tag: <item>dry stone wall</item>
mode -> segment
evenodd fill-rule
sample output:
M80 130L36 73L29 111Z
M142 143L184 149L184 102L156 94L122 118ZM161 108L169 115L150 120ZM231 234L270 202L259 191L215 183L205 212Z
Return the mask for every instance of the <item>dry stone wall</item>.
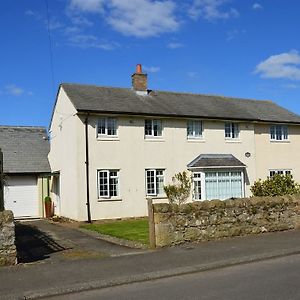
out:
M222 201L218 200L204 201L200 201L184 204L180 206L171 204L153 204L153 217L155 236L155 243L157 247L168 246L193 241L205 241L244 235L293 229L300 227L300 195L292 195L294 196L272 197L256 197Z
M15 243L15 232L14 217L12 212L10 211L2 211L4 212L0 212L0 267L2 266L9 265L13 265L16 263L16 259L17 255Z

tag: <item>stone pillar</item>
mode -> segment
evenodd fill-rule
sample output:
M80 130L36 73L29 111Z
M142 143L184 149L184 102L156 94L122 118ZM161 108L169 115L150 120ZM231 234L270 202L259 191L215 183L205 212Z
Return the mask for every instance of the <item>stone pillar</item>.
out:
M0 212L0 267L3 266L8 265L12 265L16 264L17 260L17 253L15 243L15 230L14 217L12 212L10 211L2 211L4 212Z

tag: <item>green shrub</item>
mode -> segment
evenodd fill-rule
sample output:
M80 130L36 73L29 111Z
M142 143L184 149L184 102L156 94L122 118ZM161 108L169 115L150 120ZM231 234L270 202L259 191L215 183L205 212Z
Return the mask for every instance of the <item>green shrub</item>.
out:
M295 194L300 193L300 185L294 181L292 175L283 175L275 174L274 176L270 177L269 177L265 180L260 179L254 183L250 189L254 197L255 196L274 196L291 195Z
M187 201L188 198L190 194L191 190L192 181L190 177L186 171L183 171L183 172L176 174L172 179L173 184L168 185L164 186L164 190L169 200L169 203L173 204L174 203L180 205Z

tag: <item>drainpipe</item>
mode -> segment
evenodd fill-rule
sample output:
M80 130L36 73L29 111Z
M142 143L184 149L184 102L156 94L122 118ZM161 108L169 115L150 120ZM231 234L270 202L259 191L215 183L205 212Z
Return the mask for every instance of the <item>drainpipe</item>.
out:
M91 220L90 201L89 181L89 152L88 133L88 124L89 114L87 114L85 120L85 143L86 159L85 163L86 167L86 196L87 214L87 218L88 218L87 222L89 223L93 222Z

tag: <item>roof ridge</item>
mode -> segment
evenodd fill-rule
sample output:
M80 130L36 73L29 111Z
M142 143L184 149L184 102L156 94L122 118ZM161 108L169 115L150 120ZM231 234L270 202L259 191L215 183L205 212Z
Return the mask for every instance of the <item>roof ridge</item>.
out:
M47 129L46 126L33 126L17 125L0 125L0 128L16 129Z

